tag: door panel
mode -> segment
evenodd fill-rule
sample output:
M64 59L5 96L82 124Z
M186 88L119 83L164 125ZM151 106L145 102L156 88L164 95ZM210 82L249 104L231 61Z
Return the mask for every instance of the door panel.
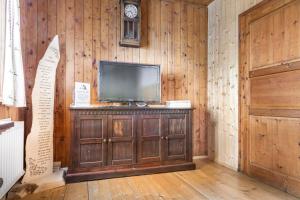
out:
M186 154L187 154L186 150L187 142L187 116L183 114L175 114L173 115L164 115L163 118L164 122L163 133L164 139L163 143L164 153L164 160L185 160L187 159Z
M250 25L251 55L251 69L255 69L263 66L266 65L272 64L274 62L273 53L273 26L274 22L273 13L272 15L268 15L254 22Z
M282 62L286 62L300 58L300 15L299 11L300 7L300 1L295 1L286 6L268 14L253 22L249 24L250 30L250 48L251 70Z
M101 167L106 165L107 153L107 147L106 143L107 135L107 116L79 116L76 120L76 131L78 139L77 149L78 153L78 161L77 166L85 168L92 167Z
M161 119L160 115L140 115L138 121L138 150L137 148L138 154L138 163L160 162L162 157L161 148Z
M286 174L292 177L300 179L300 119L285 118L278 118L278 130L274 138L274 170L281 173Z
M109 125L108 126L109 131L108 142L108 165L128 165L132 164L136 162L135 154L136 148L135 139L136 135L134 126L136 125L135 121L135 117L132 115L110 115L108 121Z
M250 154L251 160L250 162L263 168L271 170L273 165L273 135L275 134L276 130L276 120L272 118L260 117L251 116L250 127Z
M295 1L284 8L284 29L285 27L284 33L285 37L284 38L284 48L285 52L283 60L287 60L298 59L300 58L300 11L299 13L300 7L300 1Z
M300 70L292 71L264 76L256 77L251 79L251 108L300 108L300 78L299 80L300 74Z

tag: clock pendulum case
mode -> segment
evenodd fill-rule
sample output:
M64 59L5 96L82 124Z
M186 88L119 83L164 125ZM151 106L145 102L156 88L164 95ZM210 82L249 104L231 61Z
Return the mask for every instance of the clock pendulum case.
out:
M141 39L141 1L139 0L120 0L121 12L121 32L120 37L121 35L120 42L120 46L131 47L140 47Z

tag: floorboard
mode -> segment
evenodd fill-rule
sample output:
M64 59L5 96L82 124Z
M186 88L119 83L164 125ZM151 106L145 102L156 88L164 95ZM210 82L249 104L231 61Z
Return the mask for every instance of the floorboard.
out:
M190 200L204 200L208 199L213 200L223 199L230 200L234 199L243 200L283 200L295 200L298 199L274 188L261 183L256 180L211 162L203 162L197 161L197 170L171 173L158 174L142 176L120 178L69 184L67 186L43 192L38 194L27 196L25 200L100 200Z

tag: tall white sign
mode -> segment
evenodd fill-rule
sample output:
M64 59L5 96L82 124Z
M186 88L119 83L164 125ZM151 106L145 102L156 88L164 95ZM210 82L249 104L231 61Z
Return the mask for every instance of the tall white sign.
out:
M35 83L32 94L32 108L33 118L31 131L27 138L26 147L26 172L22 182L25 183L32 183L36 180L51 175L53 172L53 144L54 104L56 71L58 63L60 59L59 42L58 36L55 36L48 48L44 56L40 61L37 70L35 81Z

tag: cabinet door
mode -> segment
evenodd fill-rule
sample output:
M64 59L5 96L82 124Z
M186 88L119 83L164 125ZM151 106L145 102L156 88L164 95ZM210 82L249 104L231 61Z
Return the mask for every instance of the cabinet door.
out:
M101 167L106 165L107 155L107 147L106 143L107 135L107 116L78 116L75 123L76 131L76 146L77 148L72 151L75 151L78 159L78 163L76 163L76 166L82 168Z
M161 141L162 137L161 132L161 119L160 115L141 115L138 119L138 131L137 135L138 139L138 150L137 148L138 156L138 163L160 162L162 153L161 152Z
M136 130L135 125L135 117L132 115L110 115L108 124L109 123L108 127L109 131L108 140L108 165L128 165L132 164L136 162L136 158L135 154L136 150L135 131Z
M187 127L187 115L183 114L171 114L167 115L163 115L163 134L164 138L163 145L164 156L164 160L186 160L187 158L187 148L186 150L187 144Z

